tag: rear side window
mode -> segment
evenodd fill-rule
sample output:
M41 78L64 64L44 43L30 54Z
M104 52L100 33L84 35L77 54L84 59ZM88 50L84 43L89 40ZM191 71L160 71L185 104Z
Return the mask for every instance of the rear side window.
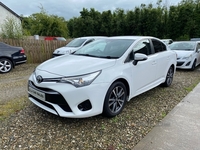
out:
M157 40L153 39L152 40L152 41L155 52L156 53L160 52L165 51L167 50L166 45L165 45L161 42Z

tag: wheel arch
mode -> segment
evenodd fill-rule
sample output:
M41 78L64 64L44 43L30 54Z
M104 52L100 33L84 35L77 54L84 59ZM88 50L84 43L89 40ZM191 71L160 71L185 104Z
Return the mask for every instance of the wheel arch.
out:
M194 64L194 62L197 62L197 58L195 58L193 62ZM195 63L195 67L196 67L196 63Z
M176 65L175 64L171 64L167 70L166 75L170 67L172 67L175 75L176 69Z
M169 67L173 67L174 73L176 70L175 65L173 64Z
M127 90L127 96L129 99L130 93L130 88L129 84L127 80L123 78L118 78L120 79L116 79L111 85L116 82L122 82L125 86ZM128 99L127 98L127 100L128 100Z
M195 57L194 60L192 63L191 70L194 71L197 66L197 59Z
M13 66L13 68L15 68L15 64L13 60L14 59L9 58L11 57L4 56L0 56L0 59L4 58L10 60Z

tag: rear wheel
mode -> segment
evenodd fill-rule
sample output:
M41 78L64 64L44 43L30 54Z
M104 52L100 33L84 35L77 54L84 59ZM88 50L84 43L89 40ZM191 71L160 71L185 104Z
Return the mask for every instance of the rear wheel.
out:
M168 71L166 77L166 79L165 82L161 85L167 87L171 85L173 80L174 72L174 68L171 66Z
M107 116L108 117L113 117L117 115L122 111L127 100L127 93L125 85L121 82L116 82L111 85L111 86L108 90L105 98L103 110L103 115Z
M0 73L6 73L11 71L13 67L13 65L11 61L10 60L5 58L1 58L0 61Z

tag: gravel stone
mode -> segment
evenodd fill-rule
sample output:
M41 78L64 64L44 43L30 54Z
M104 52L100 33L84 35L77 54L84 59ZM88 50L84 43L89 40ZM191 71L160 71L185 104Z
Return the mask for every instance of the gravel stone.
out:
M131 150L144 136L148 134L155 125L166 126L170 126L170 124L163 124L159 123L162 119L171 110L183 99L196 84L200 82L200 68L197 68L195 71L177 70L172 84L170 87L166 88L159 86L134 98L129 102L126 105L121 114L113 118L107 118L100 115L88 118L80 119L75 119L63 118L49 113L41 109L30 102L29 102L25 108L13 114L8 118L6 120L0 121L0 149L11 150L45 150L50 149L55 150L60 149L65 150L83 150L87 149L108 150ZM38 64L25 64L18 66L8 74L0 74L0 105L5 103L8 101L18 97L27 96L27 81L29 76L37 65Z

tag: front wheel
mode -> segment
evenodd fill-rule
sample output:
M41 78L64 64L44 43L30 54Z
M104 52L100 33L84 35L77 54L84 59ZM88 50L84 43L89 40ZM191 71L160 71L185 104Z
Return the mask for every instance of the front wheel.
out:
M194 71L196 66L196 59L192 65L191 70Z
M12 70L13 66L12 62L8 59L4 58L1 58L0 61L0 73L6 73Z
M166 79L164 83L162 83L162 86L167 87L168 87L172 84L174 73L174 68L171 66L168 71L166 77Z
M105 116L109 117L113 117L117 115L122 111L127 100L127 93L125 85L121 82L114 82L108 90L104 101L103 114Z

